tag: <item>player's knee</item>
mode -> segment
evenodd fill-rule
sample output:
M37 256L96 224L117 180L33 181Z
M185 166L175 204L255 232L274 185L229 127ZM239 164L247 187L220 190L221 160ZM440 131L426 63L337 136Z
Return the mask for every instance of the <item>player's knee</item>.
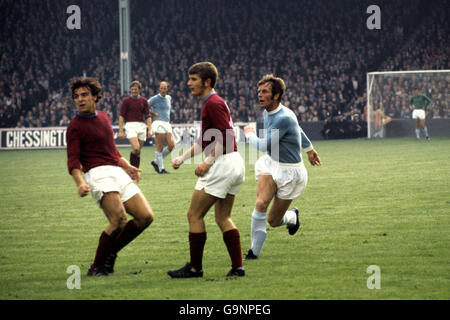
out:
M148 208L147 212L146 212L138 217L135 217L135 221L139 228L142 230L148 227L153 222L154 218L154 214L151 208Z
M256 210L260 212L266 212L268 207L270 203L270 199L269 201L261 198L257 198L255 206Z
M215 216L215 221L217 225L221 228L226 224L227 224L230 219L231 218L226 218Z
M142 229L144 229L148 227L153 222L154 218L153 214L147 214L149 215L145 215L141 220L141 222L140 224Z
M269 216L267 221L270 226L273 227L278 227L280 225L281 221L275 217L271 217Z
M125 226L127 222L127 217L124 215L120 214L110 218L110 224L113 230L120 229L121 229Z
M235 226L233 222L230 217L223 219L223 218L221 219L216 217L216 223L219 227L222 232L223 232L226 230L230 230L234 228L235 228Z
M202 220L201 216L200 216L194 212L193 211L189 210L187 214L187 218L189 223L195 223L200 221L201 220Z

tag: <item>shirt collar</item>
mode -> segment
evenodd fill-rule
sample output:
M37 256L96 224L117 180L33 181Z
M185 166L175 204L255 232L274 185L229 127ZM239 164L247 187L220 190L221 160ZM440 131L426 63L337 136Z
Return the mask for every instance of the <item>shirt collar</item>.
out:
M97 112L95 111L94 113L90 113L88 114L82 113L78 111L77 110L76 114L81 117L84 118L93 118L97 117Z
M217 93L214 91L213 91L206 96L206 97L201 100L202 103L207 102L205 101L209 99L208 98Z
M269 112L268 111L268 115L272 115L280 111L283 106L282 104L278 104L280 105L275 109Z

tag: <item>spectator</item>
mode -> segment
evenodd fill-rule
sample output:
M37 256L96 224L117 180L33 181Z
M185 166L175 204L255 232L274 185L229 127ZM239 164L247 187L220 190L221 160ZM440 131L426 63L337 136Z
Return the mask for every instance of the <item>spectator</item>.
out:
M446 2L436 2L379 0L378 4L392 14L383 16L383 28L375 32L362 27L361 18L367 7L367 2L355 0L343 0L335 3L325 2L300 2L285 0L276 3L268 1L211 0L207 9L194 0L179 1L168 0L151 4L146 1L131 1L132 78L140 80L149 91L142 94L153 97L158 80L165 78L172 84L173 104L172 122L177 123L199 121L199 108L192 98L186 85L187 79L184 72L190 61L203 60L215 61L219 70L226 70L219 78L217 90L226 100L236 121L254 121L258 116L255 108L247 108L255 103L255 98L250 89L264 73L273 73L285 78L289 93L283 102L303 121L315 121L324 119L324 106L332 106L332 114L347 112L350 105L354 105L362 113L365 106L365 73L381 69L385 71L431 69L450 69L448 56L449 38L446 28ZM113 124L118 124L118 108L120 104L120 72L117 58L120 54L117 2L111 1L98 1L78 0L86 22L95 15L102 23L95 25L84 24L80 30L69 30L61 26L60 14L71 4L66 1L43 0L38 3L16 1L3 8L3 27L0 31L2 37L0 63L0 105L9 107L2 116L1 126L14 127L20 115L27 116L28 111L41 104L48 121L58 124L65 114L70 119L73 115L73 104L65 84L70 78L84 74L98 78L106 86L102 108L112 119ZM388 94L382 100L387 115L394 118L410 118L410 109L402 104L409 82L393 81L386 84ZM429 86L435 106L429 117L449 118L448 82L441 81ZM201 37L196 22L200 20L209 37ZM175 13L168 19L158 13L169 10ZM271 21L271 28L264 33L259 30L266 30L264 21ZM38 25L41 37L30 36ZM32 118L41 118L38 106L38 112L32 112ZM75 43L84 43L83 51Z

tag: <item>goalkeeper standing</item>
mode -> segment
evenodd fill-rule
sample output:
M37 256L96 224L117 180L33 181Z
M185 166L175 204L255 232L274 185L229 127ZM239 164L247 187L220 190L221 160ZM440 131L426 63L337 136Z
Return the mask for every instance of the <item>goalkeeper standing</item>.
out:
M415 129L416 139L419 140L420 138L420 129L423 130L427 140L429 140L428 130L425 124L425 120L426 116L425 111L427 107L431 102L431 99L424 94L421 94L417 87L414 91L414 96L410 99L410 104L414 109L412 115L413 120L414 118L415 124Z

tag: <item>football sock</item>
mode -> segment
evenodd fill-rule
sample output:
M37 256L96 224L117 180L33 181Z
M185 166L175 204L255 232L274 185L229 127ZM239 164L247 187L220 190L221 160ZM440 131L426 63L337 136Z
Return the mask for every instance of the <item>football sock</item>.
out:
M137 157L135 159L136 163L135 167L138 168L139 168L140 164L140 155L136 155L135 157Z
M427 136L428 138L428 130L426 126L423 128L426 138Z
M240 234L238 230L239 229L233 229L223 233L223 239L225 243L232 262L232 268L234 269L242 267L242 253L240 241Z
M295 224L296 222L296 213L294 211L288 210L290 211L286 211L285 215L284 215L282 220L280 226L287 224Z
M136 167L139 168L140 162L140 156L137 155L132 152L130 154L130 163L131 165Z
M93 269L97 267L98 266L104 265L106 258L110 255L113 250L114 244L114 239L109 235L105 232L102 232L102 233L99 239L99 243L97 249L93 264L91 265L91 269Z
M129 161L132 166L136 165L135 164L135 156L133 152L130 152L130 156Z
M251 248L253 252L256 256L259 256L261 250L267 236L266 225L266 213L257 212L255 208L252 213L251 232Z
M169 153L170 155L170 152L167 146L162 150L162 157L165 158Z
M419 139L420 139L420 129L416 129L415 131L416 135L416 138Z
M138 229L138 228L132 219L131 221L130 219L115 240L114 252L116 253L118 252L124 247L137 237L143 230Z
M155 152L156 162L159 168L159 170L165 169L164 168L162 152Z
M198 233L193 233L189 232L190 257L190 263L191 265L197 272L202 270L202 264L203 252L207 237L207 233L206 232Z

